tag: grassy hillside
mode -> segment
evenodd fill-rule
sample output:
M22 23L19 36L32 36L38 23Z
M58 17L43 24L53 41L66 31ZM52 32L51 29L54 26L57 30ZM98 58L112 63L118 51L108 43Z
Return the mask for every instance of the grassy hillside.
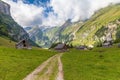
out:
M75 32L76 33L83 23L81 22L77 23L65 22L67 23L63 24L64 25L60 27L56 27L56 29L50 29L54 32L51 34L54 35L50 38L52 39L51 42L54 43L60 43L58 42L63 43L70 44L71 41L75 38L76 38ZM52 33L50 31L50 34L48 36ZM69 26L68 27L68 25L69 25ZM48 33L47 32L47 34L48 34ZM53 33L54 33L55 34L53 34Z
M84 44L88 45L95 44L98 42L100 41L98 40L102 41L101 38L106 35L104 34L109 32L108 26L111 22L112 25L110 26L116 25L117 29L115 29L112 33L113 38L115 41L116 37L116 30L119 34L118 28L119 30L120 23L119 25L116 21L120 19L120 4L116 4L118 5L112 5L102 9L96 12L90 19L86 21L78 31L76 34L77 38L71 43L75 44L73 45Z
M1 36L0 39L0 46L9 47L15 47L15 42L11 41L9 38Z
M44 61L47 60L47 59L57 53L54 53L56 52L40 49L24 50L19 50L12 48L0 47L0 80L22 80L25 76L31 72L37 67Z
M70 50L71 51L65 53L62 58L64 72L64 76L65 80L119 80L120 78L120 66L119 68L120 64L120 48L113 47L111 48L97 48L91 51L84 51L74 50L76 49Z
M69 44L72 40L76 39L76 35L75 34L81 26L83 23L81 22L77 23L76 25L76 23L72 24L72 25L67 27L61 32L61 36L59 37L63 40L62 41Z

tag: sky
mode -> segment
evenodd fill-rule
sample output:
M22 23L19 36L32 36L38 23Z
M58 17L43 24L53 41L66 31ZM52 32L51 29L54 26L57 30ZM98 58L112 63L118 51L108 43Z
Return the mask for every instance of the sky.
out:
M66 20L71 19L72 22L77 22L77 21L89 19L96 11L107 6L111 4L120 3L120 0L2 0L10 4L11 8L11 15L17 23L23 27L27 27L42 26L48 27L59 26L63 24Z

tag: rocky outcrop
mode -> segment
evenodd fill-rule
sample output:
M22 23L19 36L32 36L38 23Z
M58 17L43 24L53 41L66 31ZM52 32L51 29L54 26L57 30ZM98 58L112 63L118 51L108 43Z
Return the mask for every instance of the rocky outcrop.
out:
M0 12L1 12L5 14L10 15L10 5L2 1L0 1Z
M10 5L0 0L0 35L8 37L15 41L18 41L22 39L29 39L29 36L27 32L18 24L17 24L11 16L10 11Z

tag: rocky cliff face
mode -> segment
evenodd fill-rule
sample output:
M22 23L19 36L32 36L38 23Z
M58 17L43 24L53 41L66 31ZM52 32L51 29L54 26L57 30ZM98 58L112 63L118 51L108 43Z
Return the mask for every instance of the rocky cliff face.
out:
M5 14L10 15L10 5L2 1L0 1L0 12L1 12Z
M29 35L27 33L21 26L17 24L11 16L10 13L10 8L9 4L6 3L2 1L0 1L0 35L8 37L12 39L13 40L18 41L22 39L29 39Z

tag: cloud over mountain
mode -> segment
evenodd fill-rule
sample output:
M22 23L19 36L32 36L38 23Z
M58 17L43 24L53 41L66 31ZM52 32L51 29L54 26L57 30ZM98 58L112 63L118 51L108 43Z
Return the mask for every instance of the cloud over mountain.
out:
M91 0L93 1L89 0L51 0L49 1L51 2L47 3L47 7L52 7L51 8L54 10L49 12L44 12L46 8L46 7L39 6L37 6L33 4L26 4L21 1L23 0L18 0L18 2L14 2L10 0L3 0L5 1L11 5L11 13L13 17L20 25L25 26L33 26L38 25L53 26L57 26L63 24L67 19L71 19L73 23L74 22L79 21L79 20L83 20L87 19L93 15L95 11L100 9L101 8L105 7L112 3L114 4L115 3L120 3L120 0L103 0L105 1L99 0ZM47 13L47 16L44 16L45 13Z
M33 26L37 24L41 24L42 20L41 21L43 9L42 7L38 7L32 4L25 4L20 0L17 2L17 3L10 0L3 0L6 2L10 4L11 8L11 14L12 16L15 20L16 21L22 26L24 27L25 26Z
M83 20L90 17L92 15L93 15L94 12L99 9L107 6L111 3L114 3L112 4L120 2L120 0L103 0L105 1L97 0L91 0L93 1L89 0L51 0L51 3L50 3L53 8L54 12L57 14L58 14L58 18L60 18L64 20L66 19L66 20L70 18L74 23L74 21Z

